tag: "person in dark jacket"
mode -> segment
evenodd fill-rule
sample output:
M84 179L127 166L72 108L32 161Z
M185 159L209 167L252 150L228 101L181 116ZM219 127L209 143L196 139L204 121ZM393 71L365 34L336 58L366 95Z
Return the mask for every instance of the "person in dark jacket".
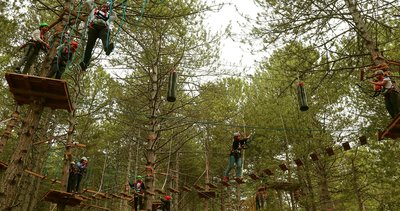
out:
M112 15L110 11L110 3L106 3L97 8L93 9L89 18L88 36L83 60L80 64L82 71L85 71L89 65L92 54L92 51L95 45L97 39L100 39L102 42L104 50L107 56L110 55L114 48L114 44L109 42L110 27L111 19L116 18L116 16Z
M72 192L74 191L74 187L76 186L75 174L77 173L77 170L75 166L75 162L72 161L70 164L69 171L68 183L67 188L67 192Z
M61 79L62 74L65 72L65 69L68 63L68 62L72 61L73 56L75 52L78 47L78 42L74 41L70 41L69 46L67 43L63 45L62 45L57 49L58 53L56 57L55 56L52 62L50 71L47 77L51 77L55 76L56 79Z
M161 198L161 202L162 202L161 206L161 210L164 211L170 211L171 203L171 198L172 200L171 196L167 195L165 195L164 198Z
M224 173L223 181L228 183L229 179L229 174L231 170L234 166L235 163L236 165L236 179L242 180L242 166L241 153L244 148L246 148L246 143L250 137L250 135L242 140L239 132L235 132L237 133L234 133L233 141L229 157L228 164L228 165Z

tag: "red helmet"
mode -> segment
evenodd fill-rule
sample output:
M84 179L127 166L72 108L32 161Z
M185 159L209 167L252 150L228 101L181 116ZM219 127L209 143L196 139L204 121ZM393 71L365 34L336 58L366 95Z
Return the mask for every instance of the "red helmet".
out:
M165 196L165 200L169 201L170 200L172 199L171 196L167 195Z
M74 41L71 41L70 44L70 46L76 49L77 47L78 49L78 44L79 46L78 42Z

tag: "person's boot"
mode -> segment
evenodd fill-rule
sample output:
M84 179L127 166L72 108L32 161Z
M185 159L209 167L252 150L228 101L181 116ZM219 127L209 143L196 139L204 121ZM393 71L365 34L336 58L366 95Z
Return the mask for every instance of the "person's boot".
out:
M114 48L114 44L112 43L111 42L108 46L108 48L106 50L106 54L107 56L110 55Z
M223 182L228 182L229 181L229 177L228 176L224 176L223 178Z

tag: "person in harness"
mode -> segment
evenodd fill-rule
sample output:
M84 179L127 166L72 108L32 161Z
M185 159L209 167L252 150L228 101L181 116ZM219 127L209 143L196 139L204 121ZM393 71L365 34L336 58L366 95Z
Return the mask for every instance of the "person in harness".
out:
M86 157L82 157L80 161L76 163L75 168L76 168L75 179L75 184L76 184L75 188L75 192L79 192L80 186L80 184L84 175L84 173L85 175L87 170L88 164L88 159Z
M391 80L388 74L387 74L382 70L379 70L375 71L374 76L376 77L377 81L368 81L375 86L379 86L382 94L383 94L385 101L385 106L391 117L395 119L396 115L400 113L400 96L399 92L396 88L395 84Z
M88 36L83 60L80 64L82 71L86 71L86 70L89 65L92 54L92 51L98 38L101 39L105 53L106 52L106 56L110 55L114 48L114 44L109 42L109 34L111 18L115 20L116 16L110 14L110 3L106 3L97 8L93 9L89 18Z
M68 42L58 47L57 52L58 50L58 53L54 58L52 62L50 71L47 76L47 77L51 77L50 78L55 76L56 79L61 79L62 74L66 71L65 70L67 63L71 61L73 57L73 55L78 47L78 42L74 41L71 41L68 46Z
M170 211L171 203L171 201L172 197L168 195L165 195L164 198L162 198L160 199L162 203L159 207L158 209L164 211Z
M27 44L24 45L20 48L24 48L25 52L24 56L22 57L15 68L15 72L17 73L21 73L26 74L29 72L32 65L35 61L37 57L39 54L40 50L46 51L47 52L50 47L48 43L46 42L46 38L45 36L49 29L49 27L47 23L39 23L39 28L34 31L33 31L31 39L29 40ZM21 67L24 66L22 73L21 71Z
M240 180L242 180L242 168L241 170L242 164L241 155L242 149L246 148L247 142L249 139L251 135L241 140L241 136L239 132L235 132L234 134L232 146L231 151L230 153L227 167L224 173L223 181L228 183L229 179L229 174L231 170L234 166L235 163L236 165L236 178Z
M129 186L134 189L134 199L133 197L134 203L134 207L135 211L137 211L143 208L143 195L145 190L145 186L143 181L142 180L142 176L138 175L137 177L136 175L136 180L133 184L129 182Z
M75 165L75 162L72 161L70 164L69 171L68 183L67 188L67 192L73 192L76 185L75 176L76 172L77 174L77 169Z

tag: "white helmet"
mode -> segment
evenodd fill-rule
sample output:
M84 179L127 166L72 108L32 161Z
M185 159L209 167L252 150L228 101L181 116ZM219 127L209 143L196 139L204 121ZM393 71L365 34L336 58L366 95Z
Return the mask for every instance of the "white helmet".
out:
M83 160L87 161L89 160L85 157L82 157L81 160Z
M233 135L234 137L239 136L240 136L240 133L239 132L235 132Z

